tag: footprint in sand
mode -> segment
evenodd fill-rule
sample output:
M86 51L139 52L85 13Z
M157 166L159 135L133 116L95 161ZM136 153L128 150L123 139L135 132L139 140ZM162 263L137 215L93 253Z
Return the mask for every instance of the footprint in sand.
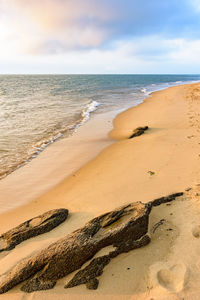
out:
M192 230L192 233L195 238L200 238L200 225L195 226Z
M166 289L172 292L180 292L184 288L186 273L187 270L185 265L183 264L177 264L168 269L161 269L157 274L157 278L160 285Z

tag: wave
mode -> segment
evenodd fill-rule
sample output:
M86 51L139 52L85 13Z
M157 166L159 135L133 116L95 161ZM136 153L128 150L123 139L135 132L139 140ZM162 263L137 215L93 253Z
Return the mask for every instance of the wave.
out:
M86 107L82 110L81 115L82 119L81 120L76 126L76 128L77 128L82 125L89 120L90 116L90 113L95 111L100 104L99 102L98 104L98 102L94 100L92 101L86 105Z
M90 118L90 114L95 111L100 104L97 101L93 100L90 103L86 104L85 108L80 112L80 119L78 120L73 124L69 125L64 129L60 132L54 133L56 134L52 136L42 140L33 145L27 152L27 157L21 161L20 161L9 169L4 172L0 173L0 179L1 179L5 177L14 171L28 163L33 159L35 158L51 144L53 143L62 137L63 137L64 134L69 133L73 134L73 132L76 132L78 128L87 122Z
M48 146L56 141L62 137L63 137L64 134L68 132L73 133L73 131L77 131L78 128L82 125L89 120L91 111L92 112L95 111L100 104L96 101L91 101L91 102L87 104L85 108L81 111L81 119L80 119L73 124L69 125L59 133L56 133L56 135L49 138L45 140L41 141L35 145L36 152L31 156L31 159L35 157L40 153Z
M140 91L145 94L147 93L147 92L146 88L142 88Z
M95 111L100 104L96 101L93 100L85 106L85 107L81 112L80 114L81 116L82 117L73 124L69 125L59 133L56 133L56 135L45 140L41 141L35 145L35 149L37 149L37 150L32 157L35 157L41 152L49 145L53 143L62 137L63 137L64 134L68 132L72 133L77 130L80 126L87 122L90 118L90 116L91 112Z

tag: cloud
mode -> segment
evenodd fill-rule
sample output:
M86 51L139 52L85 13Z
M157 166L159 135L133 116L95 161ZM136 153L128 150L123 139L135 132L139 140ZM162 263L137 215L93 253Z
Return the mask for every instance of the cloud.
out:
M98 73L146 73L180 72L197 73L200 66L199 54L200 50L200 20L199 16L200 10L199 0L172 0L150 0L72 0L0 0L0 54L1 72L20 73Z
M83 0L28 0L1 0L0 9L0 24L1 32L0 41L6 51L10 49L23 52L36 54L43 53L56 53L66 52L72 49L89 49L103 47L110 47L114 41L130 38L151 36L155 34L164 36L168 38L192 36L195 38L200 36L199 27L200 23L199 16L196 12L197 0L182 0L180 5L180 0L165 0L167 1L153 0L149 1L143 0ZM12 37L13 43L7 42Z
M104 23L109 22L112 18L112 16L107 8L102 5L97 5L96 1L87 0L83 1L75 0L71 1L65 0L51 0L35 1L31 0L27 1L23 0L8 0L1 6L0 13L0 17L4 17L1 23L11 28L11 33L15 40L18 40L18 45L20 44L25 51L32 53L36 52L43 53L65 51L66 49L79 48L97 47L103 43L109 37L109 29L104 28Z
M154 35L142 40L137 38L130 40L126 40L115 42L112 48L106 49L90 49L86 51L78 50L70 50L66 53L43 55L33 55L17 57L9 57L8 59L1 62L1 72L4 73L62 73L78 73L76 74L85 73L103 73L101 74L110 73L138 73L142 74L147 73L168 73L166 74L175 73L199 73L200 65L200 59L199 55L200 49L200 40L174 39L166 39L161 36L156 36ZM154 54L156 50L158 54Z

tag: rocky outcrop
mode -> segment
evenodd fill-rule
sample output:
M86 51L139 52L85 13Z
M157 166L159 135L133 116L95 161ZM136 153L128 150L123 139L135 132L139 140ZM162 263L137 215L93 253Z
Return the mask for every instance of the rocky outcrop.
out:
M83 269L76 273L72 280L64 287L66 288L70 288L78 285L85 284L86 284L87 288L92 289L97 289L99 282L97 278L95 277L99 277L103 272L104 267L110 262L110 254L93 259L90 263L90 264Z
M148 203L151 204L153 206L159 206L161 204L172 202L174 200L175 200L176 197L179 197L183 195L184 193L182 192L178 192L180 193L176 193L166 196L156 199Z
M113 251L106 255L98 257L92 260L88 266L76 273L74 277L72 279L65 287L66 288L70 288L78 285L85 284L88 289L97 289L98 287L99 282L97 278L95 277L99 277L103 272L104 267L108 264L109 264L110 260L115 257L122 253L127 252L131 250L139 248L146 245L150 242L150 239L148 235L144 235L142 238L136 241L128 240L127 242L121 243L121 246L116 248L117 249Z
M121 253L128 252L131 250L147 245L150 241L150 239L148 235L144 235L141 239L135 241L131 240L124 241L121 245L122 246L118 245L118 246L115 250L110 252L109 254L93 259L88 266L76 273L74 277L72 279L65 287L66 288L70 288L78 285L85 284L88 289L97 289L98 287L99 282L97 278L98 277L103 273L103 270L105 266L109 263L111 259L117 256ZM161 204L170 202L174 200L178 197L183 195L183 193L176 193L168 196L159 198L154 200L154 201L149 202L149 206L151 207L153 206L157 206Z
M90 221L83 227L52 244L48 247L21 261L8 272L1 276L0 281L0 293L4 293L19 283L27 280L21 288L22 291L29 292L53 288L57 280L76 270L80 269L82 265L92 259L96 253L103 248L113 245L114 249L110 253L101 257L94 258L88 266L78 272L74 277L66 286L66 288L85 283L89 289L95 289L99 286L97 277L101 275L105 266L108 264L111 259L124 252L146 245L151 241L147 234L148 230L149 216L152 206L160 204L163 198L163 203L167 202L167 197L171 201L177 197L180 193L166 197L163 197L146 204L139 202L129 204L95 218Z
M44 214L38 216L27 221L8 231L0 236L0 252L13 249L17 245L26 240L32 237L48 232L60 224L65 221L68 215L68 210L66 209L56 209L44 213Z
M135 129L134 129L133 133L129 138L129 139L142 135L148 128L148 126L143 126L145 127L139 127Z

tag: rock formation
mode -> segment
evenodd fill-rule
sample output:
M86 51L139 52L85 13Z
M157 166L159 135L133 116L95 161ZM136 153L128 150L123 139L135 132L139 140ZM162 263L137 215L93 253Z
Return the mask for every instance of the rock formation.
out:
M169 196L160 198L146 204L139 202L128 204L115 210L95 218L90 221L83 227L77 230L40 251L16 264L11 270L0 277L0 293L4 293L19 283L27 280L21 288L22 291L29 292L54 288L57 280L76 270L80 269L82 265L91 259L101 249L111 245L115 248L107 255L93 259L88 266L78 272L74 277L65 287L70 287L85 283L88 288L93 289L98 288L98 281L97 277L101 275L104 267L108 264L111 259L124 252L147 245L151 240L147 234L148 230L149 216L152 207L173 200L184 193L178 193Z
M30 238L50 231L54 228L60 224L65 221L68 215L68 210L66 209L57 209L46 212L43 214L31 219L4 233L0 236L0 252L13 249L17 245L26 240Z
M129 139L142 135L148 128L148 126L143 126L145 127L139 127L135 129L134 129L133 133L129 138Z

